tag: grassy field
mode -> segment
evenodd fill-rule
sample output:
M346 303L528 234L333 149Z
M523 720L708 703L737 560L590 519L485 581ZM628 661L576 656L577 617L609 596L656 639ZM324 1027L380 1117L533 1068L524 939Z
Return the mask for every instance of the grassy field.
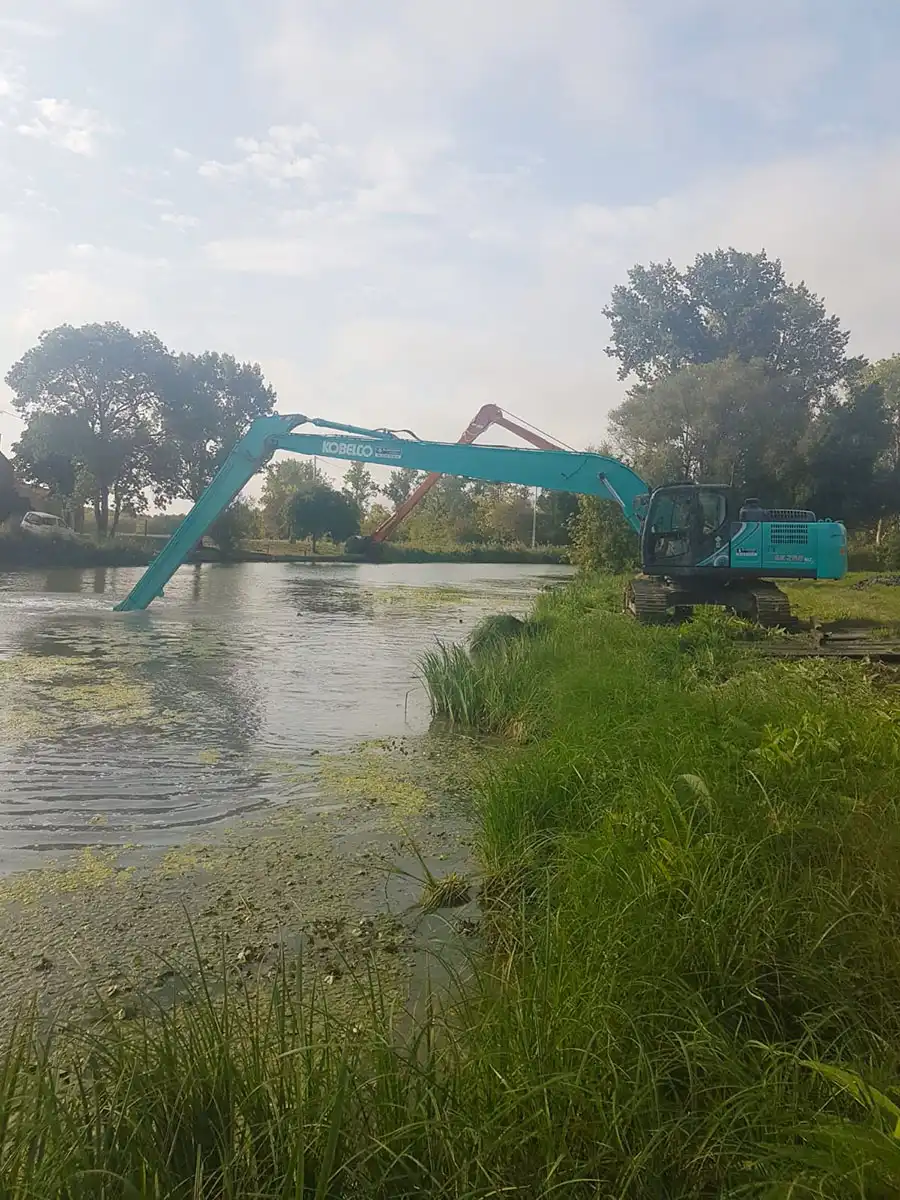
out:
M854 663L762 661L733 639L733 621L701 612L690 627L642 629L617 613L620 581L581 582L542 597L532 622L482 636L476 654L453 650L424 664L436 711L508 739L478 789L484 900L492 936L459 1000L413 1020L383 1012L376 980L360 982L368 1014L342 1026L288 972L274 995L219 994L214 986L148 1024L122 1022L36 1050L23 1030L0 1069L0 1195L7 1197L187 1197L559 1198L896 1197L900 1184L895 1083L900 1079L900 879L900 738L896 687L885 676Z
M852 573L839 581L796 581L782 586L790 598L793 611L802 619L814 617L823 622L844 621L867 623L873 626L889 628L900 625L900 586L871 583L872 579L893 577Z

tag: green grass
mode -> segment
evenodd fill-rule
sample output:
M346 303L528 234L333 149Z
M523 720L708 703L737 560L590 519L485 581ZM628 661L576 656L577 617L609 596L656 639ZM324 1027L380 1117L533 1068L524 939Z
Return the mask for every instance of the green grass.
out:
M900 624L900 587L866 583L872 576L862 573L853 573L838 581L797 581L780 585L790 598L793 611L801 618L815 617L822 621L848 620L873 622L881 626Z
M62 1038L47 1057L20 1035L0 1077L0 1195L7 1197L311 1197L436 1198L541 1197L694 1200L742 1196L893 1198L900 1189L895 1110L900 1069L900 739L895 694L861 664L819 661L773 662L750 655L722 614L701 613L691 627L644 629L618 614L619 580L580 582L538 600L533 637L501 638L477 655L446 645L423 668L435 709L486 732L512 733L517 741L497 750L476 796L491 942L440 1011L393 1019L374 980L359 982L367 1014L340 1023L286 976L272 994L227 990L225 999L198 990L191 1002L145 1023L111 1022L90 1039Z
M900 845L900 740L895 706L864 668L852 663L762 663L731 640L729 619L710 613L688 630L641 629L615 613L617 582L582 584L538 604L546 634L527 643L523 659L505 652L506 690L499 694L488 666L469 660L467 687L478 694L482 729L517 728L528 745L488 780L480 803L486 868L520 915L509 934L515 965L489 1027L474 1032L482 1055L515 1024L528 1023L533 1041L520 1063L540 1063L533 1082L576 1120L584 1141L567 1135L566 1153L601 1176L605 1195L720 1196L806 1176L828 1196L896 1194L847 1191L847 1179L825 1184L830 1167L797 1163L785 1153L825 1119L859 1120L862 1111L799 1060L846 1064L885 1089L900 1077L900 1015L894 1002L900 980L900 892L894 865ZM576 1072L581 1086L577 1103L566 1091Z

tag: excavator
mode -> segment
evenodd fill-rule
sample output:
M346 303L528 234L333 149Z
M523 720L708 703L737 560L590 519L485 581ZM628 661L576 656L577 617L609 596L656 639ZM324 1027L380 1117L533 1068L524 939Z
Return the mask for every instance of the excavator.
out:
M493 404L486 404L477 412L459 438L457 444L471 444L491 427L496 425L518 436L540 449L555 449L570 448L550 438L520 418L510 414ZM357 543L361 549L379 545L391 537L398 527L418 505L441 478L440 472L430 472L379 526L365 539L359 539Z
M610 456L562 448L530 449L421 440L405 430L371 429L322 418L291 414L256 418L213 479L116 611L145 610L165 586L213 521L278 450L480 480L597 496L613 500L640 539L642 574L626 585L625 608L644 624L661 624L673 618L686 619L695 605L719 605L767 627L787 626L791 605L775 579L840 579L847 571L846 528L838 521L820 520L809 510L768 510L753 498L741 501L733 488L722 484L677 483L651 488L630 466ZM294 432L304 425L320 432Z

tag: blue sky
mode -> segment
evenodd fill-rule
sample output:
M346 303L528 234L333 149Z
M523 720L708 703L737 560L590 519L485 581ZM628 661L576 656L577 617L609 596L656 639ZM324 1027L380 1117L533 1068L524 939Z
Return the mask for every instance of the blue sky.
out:
M600 309L633 262L672 257L678 263L722 244L779 255L792 279L805 278L852 330L854 350L877 357L900 349L900 8L894 0L755 0L293 0L2 0L0 30L0 362L5 370L47 326L108 319L155 330L173 349L217 349L259 360L279 392L279 407L359 423L411 427L423 436L454 439L482 402L497 402L576 445L596 442L623 389L604 350L608 330ZM7 449L21 426L0 411L0 445Z

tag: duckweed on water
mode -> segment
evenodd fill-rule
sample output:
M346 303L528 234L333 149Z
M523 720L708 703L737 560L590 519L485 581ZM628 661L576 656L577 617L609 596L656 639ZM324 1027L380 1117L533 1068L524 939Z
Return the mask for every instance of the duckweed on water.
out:
M367 744L347 754L322 756L319 762L320 779L325 790L336 797L386 805L396 817L421 813L430 803L431 797L426 789L402 771L395 757L388 758L389 753L377 744Z
M22 904L32 904L52 896L94 890L106 886L112 882L123 885L128 882L132 868L119 866L117 851L104 851L88 847L72 863L62 866L51 864L41 869L19 873L0 879L0 903L7 902Z

